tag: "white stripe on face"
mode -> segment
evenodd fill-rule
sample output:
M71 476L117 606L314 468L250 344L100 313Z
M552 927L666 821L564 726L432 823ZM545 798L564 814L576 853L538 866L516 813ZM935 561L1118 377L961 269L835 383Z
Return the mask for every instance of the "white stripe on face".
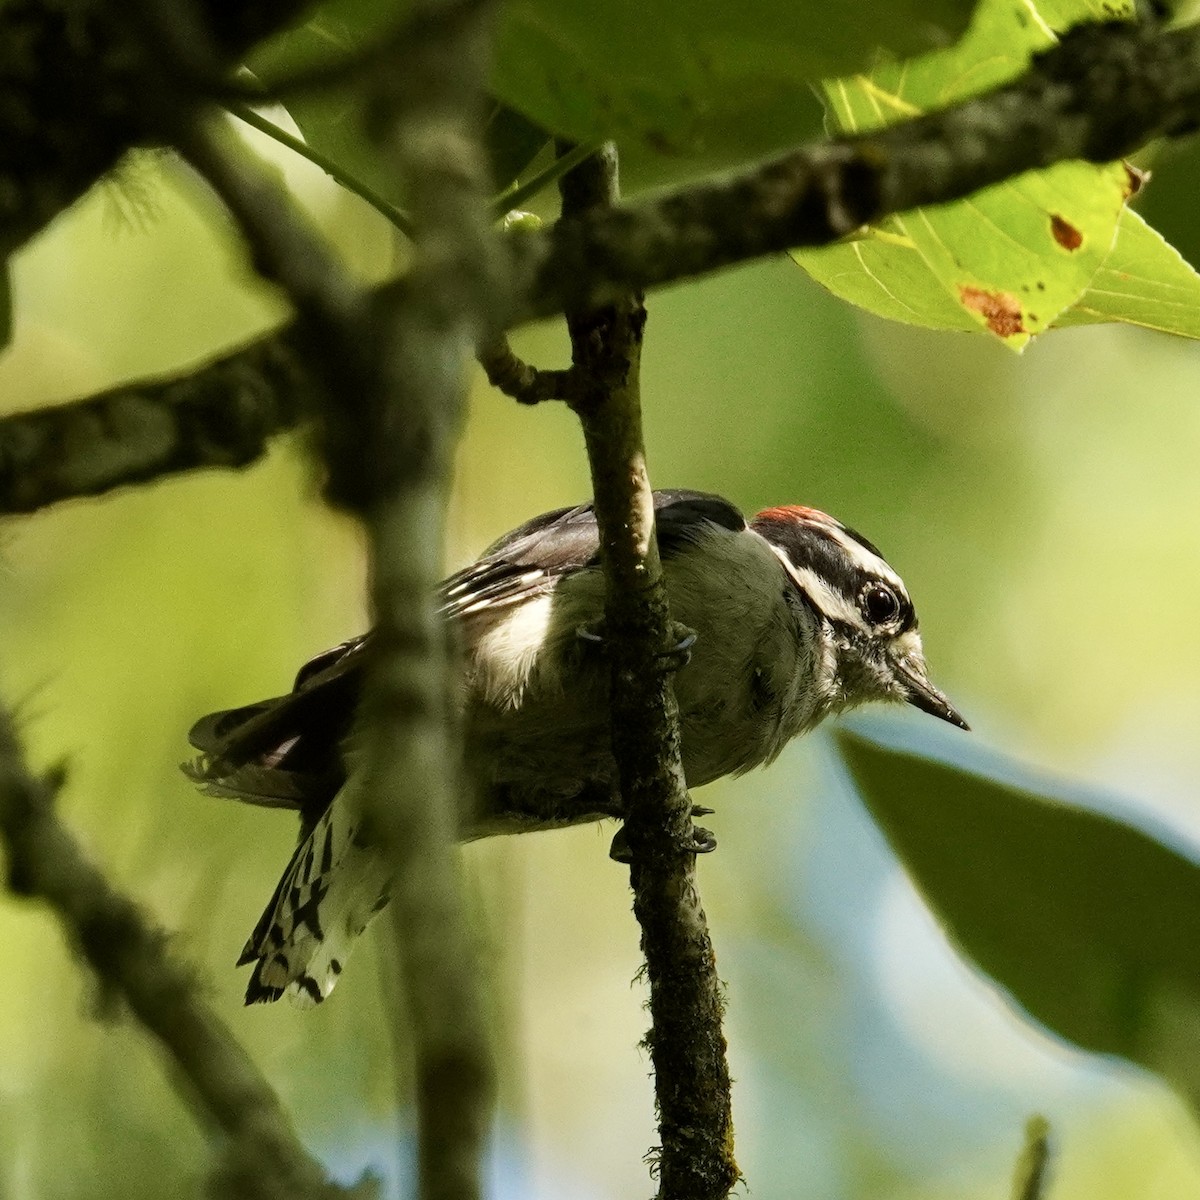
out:
M859 628L866 628L860 611L854 602L832 588L815 572L810 568L794 566L785 550L768 542L773 552L784 566L787 572L801 590L826 617Z
M907 595L902 581L888 563L853 537L838 523L830 519L829 523L821 522L820 526L845 552L848 558L860 569L891 584L902 597Z

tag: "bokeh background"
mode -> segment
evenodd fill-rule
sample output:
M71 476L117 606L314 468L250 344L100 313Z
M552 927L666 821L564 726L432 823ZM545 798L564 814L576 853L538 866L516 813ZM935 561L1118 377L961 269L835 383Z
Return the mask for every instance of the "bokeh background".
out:
M647 434L654 483L720 491L748 510L791 500L826 508L879 543L914 593L935 677L986 741L1037 766L1118 792L1130 811L1151 809L1200 845L1200 682L1200 348L1132 328L1091 328L1049 336L1019 358L980 337L927 333L860 316L819 290L788 260L771 260L653 295L643 371ZM63 814L111 876L157 916L290 1107L304 1140L346 1180L372 1168L402 1194L410 1113L391 1071L390 974L367 936L330 1002L315 1011L240 1005L245 976L232 965L287 859L295 832L289 817L199 796L177 770L196 716L285 690L305 657L365 627L363 550L353 526L325 508L301 437L243 473L203 473L53 510L0 526L0 688L17 705L33 761L70 767ZM1025 1117L1040 1111L1054 1126L1054 1200L1180 1200L1200 1194L1200 1143L1192 1116L1162 1084L1127 1067L1080 1054L1035 1027L949 949L844 780L826 739L817 734L792 745L771 769L703 790L721 846L699 869L727 993L740 1165L758 1200L971 1200L1006 1196ZM504 1087L492 1168L497 1199L648 1195L645 1154L655 1139L637 939L624 871L606 857L611 830L595 827L467 846L463 853L490 980ZM15 411L199 362L270 327L283 309L251 276L230 230L199 184L169 157L145 154L60 220L15 262L16 338L0 361L0 406ZM201 1186L207 1146L157 1049L125 1020L97 1022L107 1006L41 907L0 895L0 1197L187 1195ZM530 515L587 496L587 471L574 419L559 406L521 409L477 381L459 462L448 570ZM385 272L396 251L384 222L313 169L255 142L277 160L317 221L364 277ZM517 351L543 365L563 364L566 335L551 323L518 334ZM1168 162L1160 186L1166 214L1175 186Z

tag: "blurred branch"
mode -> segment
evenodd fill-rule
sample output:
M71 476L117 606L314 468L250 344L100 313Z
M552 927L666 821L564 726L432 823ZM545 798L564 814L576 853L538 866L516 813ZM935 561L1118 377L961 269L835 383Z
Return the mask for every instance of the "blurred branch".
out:
M656 1155L661 1200L724 1200L739 1177L734 1157L729 1074L721 1020L723 1009L714 953L695 878L697 837L680 757L678 714L671 684L668 648L679 640L671 623L654 527L654 511L642 437L639 372L645 309L637 292L599 308L567 312L578 389L571 403L582 423L591 470L606 587L604 643L611 662L611 732L625 815L624 832L630 853L635 915L640 923L649 984L652 1027L646 1039L653 1061L661 1147ZM617 198L617 151L610 145L561 178L563 221L584 220L609 208Z
M364 750L362 828L394 863L390 912L415 1042L420 1194L423 1200L475 1200L483 1194L482 1161L495 1103L496 1082L482 994L482 975L467 921L455 845L462 808L461 745L446 629L435 603L444 557L444 523L473 350L498 324L504 265L485 203L490 181L481 139L494 4L443 0L415 0L411 18L420 34L369 80L365 131L406 187L414 223L412 266L403 281L379 294L373 330L378 340L377 393L364 395L360 411L345 411L343 434L329 441L332 494L363 517L373 552L373 601L377 649L357 723Z
M126 5L118 0L65 4L34 0L9 0L0 7L0 260L8 256L78 198L132 146L159 141L156 106L147 102L147 81L155 79L159 65L129 33ZM256 42L299 18L313 0L264 0L246 5L204 0L200 7L209 20L217 62L227 70Z
M187 1083L188 1094L223 1137L227 1160L226 1180L237 1184L239 1196L276 1200L342 1196L298 1141L278 1099L233 1035L204 1003L196 979L168 953L166 933L152 926L133 902L112 888L96 866L88 861L52 806L63 777L35 778L26 766L11 713L0 707L0 831L7 846L9 887L17 894L46 900L106 991L120 997L150 1034L156 1037Z
M385 61L367 82L366 130L408 186L415 226L412 267L403 280L375 292L366 303L275 181L213 124L187 123L179 131L181 149L210 182L243 229L260 271L285 287L316 335L306 344L309 363L327 385L320 402L331 499L359 515L370 537L376 648L357 721L361 763L339 803L360 803L360 836L392 864L391 906L415 1043L421 1196L465 1200L481 1195L481 1161L496 1090L477 969L467 926L454 846L459 822L459 752L443 625L433 603L442 563L444 516L472 349L495 324L494 274L501 265L484 202L487 175L479 140L488 30L482 5L426 0L415 7L402 61Z
M313 380L294 342L300 329L294 325L190 373L119 387L89 398L52 407L0 417L0 513L29 513L61 500L101 494L117 487L201 468L239 468L261 458L271 437L292 428L313 403Z
M1047 1191L1050 1150L1049 1134L1050 1128L1046 1118L1036 1114L1027 1121L1025 1131L1025 1143L1016 1166L1012 1195L1014 1200L1044 1200Z

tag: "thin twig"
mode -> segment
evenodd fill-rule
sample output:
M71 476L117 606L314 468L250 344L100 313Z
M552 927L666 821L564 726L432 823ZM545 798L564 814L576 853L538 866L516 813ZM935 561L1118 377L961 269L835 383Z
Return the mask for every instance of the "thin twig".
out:
M506 336L500 336L480 350L477 357L491 385L521 404L533 405L550 400L570 400L577 394L578 374L572 369L547 369L537 368L523 361L513 350Z
M601 142L592 141L573 146L564 154L556 157L547 167L524 183L513 186L495 198L492 203L493 214L498 218L521 207L551 184L556 183L563 175L600 149Z
M1050 1128L1046 1118L1036 1114L1027 1121L1025 1131L1025 1142L1015 1170L1012 1195L1014 1200L1045 1200L1047 1190L1051 1150L1050 1145Z
M149 1033L157 1039L186 1082L185 1096L198 1104L238 1166L239 1195L278 1199L285 1197L331 1197L342 1194L300 1144L276 1095L227 1027L208 1007L190 970L171 957L165 932L155 928L132 901L115 890L84 854L52 806L61 778L35 778L26 767L11 713L0 706L0 831L7 846L9 885L17 894L44 899L53 909L69 937L107 991L120 998Z
M653 504L642 439L639 368L645 312L640 294L630 294L602 308L568 312L574 366L581 383L572 406L580 417L588 450L606 583L605 644L611 659L611 727L631 859L630 878L649 982L652 1028L646 1039L653 1061L661 1147L656 1153L660 1200L723 1200L739 1177L734 1157L729 1073L721 1021L723 1008L713 949L695 879L696 837L681 761L678 716L664 652L674 639L655 534ZM581 219L616 202L617 193L616 151L609 146L561 178L563 220Z
M275 124L247 104L227 104L228 111L241 121L276 141L321 169L340 185L369 204L405 236L412 236L412 223L407 213L374 190L368 184L327 156Z

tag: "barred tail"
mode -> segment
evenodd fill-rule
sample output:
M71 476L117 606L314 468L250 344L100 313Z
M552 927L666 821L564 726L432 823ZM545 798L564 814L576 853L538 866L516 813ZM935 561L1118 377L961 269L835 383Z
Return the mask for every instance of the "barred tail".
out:
M356 818L336 798L299 845L237 964L256 963L246 991L246 1004L274 1001L286 992L295 1003L305 1007L321 1002L329 995L342 971L355 939L387 901L388 871L378 855L357 839Z

